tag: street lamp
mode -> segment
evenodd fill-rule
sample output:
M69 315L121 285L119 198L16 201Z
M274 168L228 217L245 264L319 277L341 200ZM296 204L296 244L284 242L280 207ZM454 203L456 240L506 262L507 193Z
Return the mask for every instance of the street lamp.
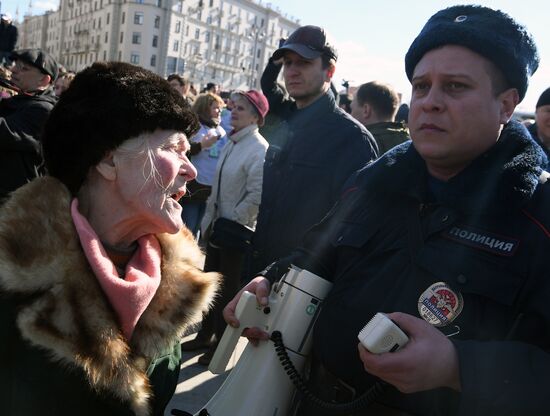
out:
M247 38L254 41L253 54L252 65L249 80L249 85L251 89L256 88L256 83L257 79L256 74L257 76L256 65L258 42L263 42L266 36L266 35L260 28L253 24L249 30Z

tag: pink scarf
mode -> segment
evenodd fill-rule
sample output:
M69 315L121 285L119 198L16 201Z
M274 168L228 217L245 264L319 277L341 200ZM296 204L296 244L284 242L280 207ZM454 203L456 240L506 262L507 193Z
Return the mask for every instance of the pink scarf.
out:
M78 210L78 200L74 198L71 205L71 215L86 257L103 290L116 313L123 333L127 340L130 340L138 320L146 309L158 289L160 282L161 251L158 241L154 235L147 235L138 239L138 248L126 266L124 278L120 278L115 266L108 256L99 238L90 225L86 218L81 215Z

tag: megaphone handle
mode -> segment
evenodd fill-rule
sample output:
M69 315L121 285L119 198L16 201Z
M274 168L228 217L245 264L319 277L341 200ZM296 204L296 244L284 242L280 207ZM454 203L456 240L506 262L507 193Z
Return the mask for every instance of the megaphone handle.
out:
M244 291L236 307L235 315L241 324L239 328L234 328L228 325L225 330L223 335L219 343L208 368L213 374L220 374L224 372L232 354L244 328L259 325L258 318L262 316L258 312L258 306L256 296L250 292Z

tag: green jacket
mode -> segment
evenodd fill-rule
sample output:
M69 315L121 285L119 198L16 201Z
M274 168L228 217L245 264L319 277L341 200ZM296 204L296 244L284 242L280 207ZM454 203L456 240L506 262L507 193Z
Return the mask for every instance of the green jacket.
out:
M389 122L381 122L369 125L366 127L371 133L373 135L378 146L380 156L392 148L410 139L408 129L403 123Z
M218 274L199 271L200 252L189 232L185 230L176 235L157 235L163 253L161 283L153 299L141 317L129 342L123 336L110 306L82 251L69 211L71 197L67 189L55 179L46 177L36 180L18 189L0 209L0 355L2 359L0 374L0 414L4 416L84 415L105 416L136 416L163 415L164 409L174 393L178 378L180 359L179 338L188 324L200 318L202 311L206 310L217 286Z

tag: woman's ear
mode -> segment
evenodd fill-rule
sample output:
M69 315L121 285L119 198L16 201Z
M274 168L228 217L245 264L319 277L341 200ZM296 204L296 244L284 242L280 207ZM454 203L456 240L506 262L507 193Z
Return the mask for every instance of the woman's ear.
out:
M106 180L113 181L116 179L117 175L114 157L113 152L108 152L95 167L95 168Z

